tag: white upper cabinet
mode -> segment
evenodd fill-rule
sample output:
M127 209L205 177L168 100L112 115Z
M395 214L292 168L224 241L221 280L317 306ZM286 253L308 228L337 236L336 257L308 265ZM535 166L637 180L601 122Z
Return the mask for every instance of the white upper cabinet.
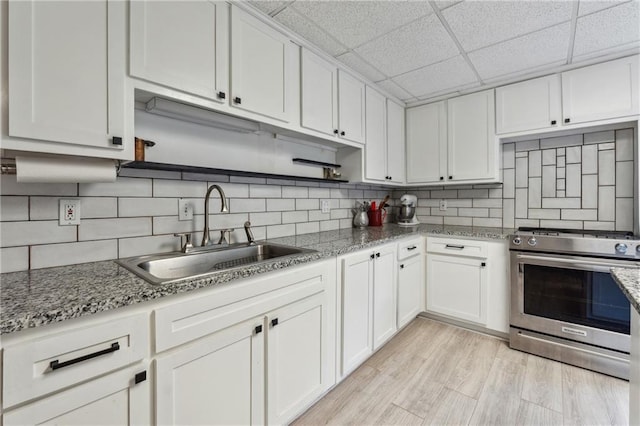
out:
M441 182L446 174L447 144L447 115L445 101L435 103L407 109L406 114L406 151L407 183L432 183Z
M551 75L502 87L496 88L496 125L498 134L549 128L559 126L562 120L561 110L560 75Z
M387 108L387 173L389 177L389 181L395 183L405 183L405 108L402 106L388 99L386 102Z
M301 127L317 131L332 136L338 135L337 98L337 67L306 49L301 48Z
M339 134L341 138L361 144L365 143L365 84L343 71L338 69L338 104L339 126Z
M448 100L448 156L447 181L470 181L488 179L497 179L498 169L498 145L495 135L495 126L494 91L488 90Z
M9 3L8 30L9 117L8 140L3 141L3 148L9 149L121 159L133 159L131 130L126 130L127 114L134 114L127 107L127 94L125 90L126 62L126 4L119 1L96 0L83 2L49 1L13 1ZM10 138L26 138L31 140Z
M265 23L234 6L231 11L231 103L233 107L286 122L290 121L291 107L289 97L289 83L293 77L291 67L295 46L288 38Z
M226 103L228 94L229 46L229 7L225 2L198 1L130 1L130 75L221 103Z
M375 90L367 86L366 89L366 132L365 159L365 175L367 179L382 181L388 181L388 176L386 164L387 149L386 118L386 98Z
M563 124L573 124L640 114L639 102L640 90L638 85L639 65L638 55L562 73Z

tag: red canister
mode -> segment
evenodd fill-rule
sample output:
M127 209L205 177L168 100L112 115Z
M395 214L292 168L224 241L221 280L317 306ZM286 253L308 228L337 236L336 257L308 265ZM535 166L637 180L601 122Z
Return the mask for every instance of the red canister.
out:
M384 220L386 216L386 210L382 209L374 210L372 209L368 211L369 225L370 226L382 226Z

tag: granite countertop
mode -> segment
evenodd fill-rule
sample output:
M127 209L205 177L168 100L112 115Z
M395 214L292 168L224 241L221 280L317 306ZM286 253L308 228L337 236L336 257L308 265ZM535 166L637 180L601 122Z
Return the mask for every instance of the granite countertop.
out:
M640 313L640 269L636 268L612 268L611 271L612 276L637 312Z
M392 223L381 227L370 227L363 229L346 229L272 239L269 242L317 250L317 252L290 256L255 265L213 273L205 277L163 285L152 285L112 261L97 262L2 274L0 298L0 335L118 308L249 277L256 275L347 253L412 235L437 235L481 239L504 239L515 230L496 228L479 228L422 224L416 227L401 227Z

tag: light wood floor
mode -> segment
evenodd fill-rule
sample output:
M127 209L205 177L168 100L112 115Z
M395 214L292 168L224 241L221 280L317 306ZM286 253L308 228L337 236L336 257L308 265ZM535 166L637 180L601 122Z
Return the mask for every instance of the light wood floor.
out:
M579 368L509 349L508 342L423 318L418 318L322 399L295 421L294 425L338 424L377 425L466 424L485 425L628 425L628 382Z

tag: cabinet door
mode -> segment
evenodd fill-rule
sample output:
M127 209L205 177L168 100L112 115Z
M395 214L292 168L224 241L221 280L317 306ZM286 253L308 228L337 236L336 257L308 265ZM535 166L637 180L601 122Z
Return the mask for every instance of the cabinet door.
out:
M163 1L159 2L137 1L130 2L130 75L219 102L225 102L228 83L228 4L199 0L186 2L182 1Z
M372 321L372 276L373 264L372 253L368 252L347 256L342 261L342 368L341 372L343 376L352 371L373 352L371 327Z
M373 346L374 350L378 348L388 340L397 330L396 319L396 256L395 245L390 245L376 251L375 256L373 279Z
M156 365L156 416L158 424L209 424L227 425L232 424L264 424L264 318L260 317L230 327L178 350L157 358Z
M563 124L571 124L634 115L640 112L639 104L638 65L639 59L638 55L562 73Z
M336 135L337 131L337 67L304 48L301 48L301 126L330 135Z
M458 256L451 256L428 253L427 258L427 293L426 297L427 311L445 315L455 318L483 325L486 325L486 267L482 266L483 260Z
M90 155L114 158L126 158L122 148L128 143L124 133L126 109L125 100L125 37L126 7L124 2L98 0L82 2L56 1L12 1L9 5L9 136L34 139L74 145L63 148L41 149L47 152ZM90 154L79 146L95 148ZM11 149L22 149L18 144L12 144Z
M489 90L448 100L448 137L447 172L446 181L454 181L475 180L497 178L498 168L498 143L495 136L495 125L494 94L493 90Z
M312 402L321 395L328 385L326 373L327 355L325 349L327 338L325 323L327 314L324 292L322 292L284 307L268 315L267 360L268 360L267 401L268 424L285 424L290 421Z
M387 101L387 172L391 182L398 183L404 183L405 179L405 108L388 99Z
M560 78L558 74L544 77L497 88L496 93L496 125L498 134L548 128L561 125L561 117Z
M148 378L135 384L135 374L146 372L147 365L119 371L57 393L45 398L13 410L5 411L3 415L3 422L4 426L19 425L49 424L82 425L98 424L109 425L146 425L151 424L151 391Z
M418 314L424 310L424 294L425 280L424 259L424 255L417 255L400 262L398 271L397 296L397 318L398 328L402 327L415 318Z
M447 121L445 101L407 109L406 114L406 151L407 183L430 183L442 181L446 173L447 151Z
M365 164L365 177L368 179L387 182L386 153L386 98L376 91L368 86L366 86L366 117L365 121L366 125Z
M289 121L288 82L292 81L289 66L291 62L291 49L295 47L284 35L244 11L232 6L231 11L231 106L283 121Z
M339 125L340 137L347 140L361 144L365 143L365 84L339 69L338 74L338 103Z

